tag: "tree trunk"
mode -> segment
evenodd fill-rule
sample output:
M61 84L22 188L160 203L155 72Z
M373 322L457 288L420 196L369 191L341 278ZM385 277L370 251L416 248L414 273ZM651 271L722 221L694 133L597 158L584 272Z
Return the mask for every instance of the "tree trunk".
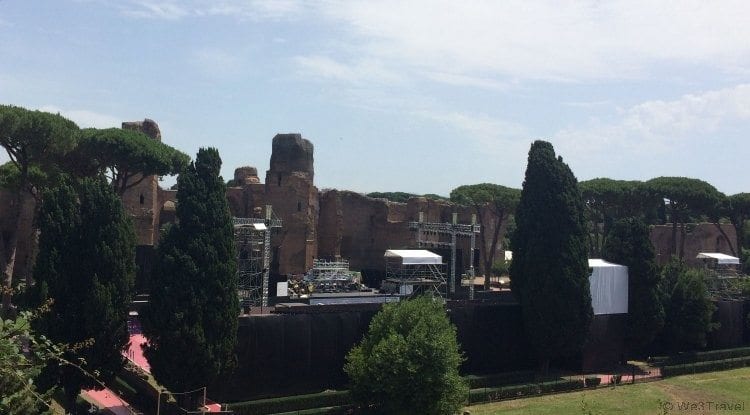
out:
M679 255L679 259L682 260L684 259L684 255L685 245L686 234L685 223L681 223L681 228L680 235L681 237Z
M28 204L28 199L24 193L28 183L27 172L22 172L20 185L16 195L12 216L15 221L15 228L6 245L6 251L4 257L3 272L3 283L2 304L1 309L3 315L8 315L11 309L12 303L13 277L16 259L17 249L19 236L23 230L22 215Z
M672 222L672 237L670 247L670 257L675 256L677 252L677 240L676 242L677 234L677 222L675 212L676 209L670 200L670 219Z
M486 234L488 230L488 228L485 222L479 206L476 206L475 208L479 220L481 224L480 237L480 249L483 254L484 264L484 281L483 285L486 292L490 289L490 283L492 263L494 253L489 252L487 248Z
M724 240L726 241L733 256L738 256L737 253L742 251L735 251L735 249L732 245L732 242L724 230L720 223L716 222L714 224L721 234ZM739 256L741 257L741 253Z
M744 236L744 227L745 219L742 215L738 217L732 218L732 223L735 229L736 235L736 247L738 256L742 260L744 244L743 238Z
M538 359L538 375L540 379L544 379L549 375L550 358L546 356L539 356Z

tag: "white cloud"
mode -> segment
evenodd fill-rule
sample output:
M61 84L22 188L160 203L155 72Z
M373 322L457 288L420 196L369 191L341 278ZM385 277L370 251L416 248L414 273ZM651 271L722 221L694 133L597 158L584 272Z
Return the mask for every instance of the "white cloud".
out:
M230 0L131 0L122 5L118 5L124 14L131 17L170 20L176 20L189 17L224 16L243 20L274 19L291 18L303 12L306 8L305 3L291 0L254 0L250 1Z
M140 18L172 20L177 20L187 16L190 14L189 10L182 6L178 2L168 1L161 1L155 0L153 1L143 0L133 2L130 6L125 5L122 10L124 14L131 17Z
M743 132L750 129L750 84L741 84L733 87L694 94L688 94L674 100L656 100L644 102L622 110L612 121L590 120L586 125L567 128L556 132L551 140L559 151L588 177L613 174L607 172L621 170L634 177L661 175L685 175L693 177L711 177L721 170L725 176L714 180L726 181L735 165L733 161L749 157Z
M121 127L122 120L117 117L88 110L76 109L70 110L62 109L56 106L50 105L44 105L38 109L42 111L59 114L75 122L80 128L117 128Z
M190 63L205 75L214 78L231 78L241 74L245 65L240 53L238 53L216 48L204 48L193 52L190 57Z
M486 77L501 76L515 78L575 81L589 79L613 79L645 76L650 66L668 61L724 67L749 67L750 45L746 40L750 35L750 4L740 1L724 2L719 5L697 0L669 4L650 1L623 0L606 2L510 1L486 1L466 2L423 0L406 2L394 0L378 2L348 0L323 3L323 12L327 17L346 23L362 53L397 65L472 77L482 73Z
M424 118L440 122L449 126L469 133L471 137L487 140L511 140L526 136L528 133L525 127L516 123L497 119L484 114L477 115L459 112L449 112L443 113L431 111L416 111L414 114Z
M298 71L301 76L308 77L311 75L318 78L351 83L374 82L391 84L400 82L404 80L403 76L392 71L385 67L380 61L374 60L362 60L349 64L338 61L324 56L316 55L309 56L300 56L293 58L299 67Z
M342 68L332 68L332 63L340 62L342 56L357 56L347 66L359 68L358 62L378 62L381 72L401 74L408 78L425 78L450 85L502 89L519 78L571 82L649 77L654 68L670 64L705 66L734 74L750 72L750 24L750 3L738 0L728 0L719 5L701 0L688 0L672 3L647 0L577 1L568 2L519 0L458 2L450 0L388 0L376 2L361 0L335 0L316 2L285 0L129 0L122 8L125 13L134 17L176 20L188 17L222 16L245 20L303 19L324 23L343 35L329 41L325 55L315 51L301 58L298 63L326 71L335 70L342 74Z
M467 86L490 90L505 91L512 85L506 82L502 82L489 77L485 77L469 76L460 74L440 72L426 73L426 77L435 81L446 84L456 86Z

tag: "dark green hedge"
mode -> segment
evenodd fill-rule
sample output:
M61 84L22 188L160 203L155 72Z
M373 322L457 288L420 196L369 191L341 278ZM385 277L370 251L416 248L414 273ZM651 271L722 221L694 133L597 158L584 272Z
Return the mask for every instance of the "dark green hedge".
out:
M675 376L680 375L706 372L738 368L746 366L750 366L750 356L744 357L730 359L718 360L676 365L669 365L661 367L661 373L663 377Z
M538 383L508 386L496 388L475 389L470 391L469 400L470 404L531 396L536 395L555 392L560 392L581 389L584 387L584 380L576 379L578 380L562 380Z
M112 383L108 385L128 402L139 407L144 408L156 407L158 392L141 373L129 367L125 367L118 375Z
M265 399L227 404L228 409L234 411L238 415L261 415L281 413L302 410L343 406L352 404L348 391L331 391L314 394Z
M351 406L342 406L344 407L339 407L321 408L305 410L285 412L284 413L274 414L272 415L346 415Z
M671 356L659 356L650 358L650 362L657 365L663 365L668 366L710 361L731 359L732 358L746 357L750 356L750 347L744 347L742 348L724 349L701 352L686 352Z
M516 384L528 383L533 381L535 377L535 371L515 371L489 375L470 375L465 377L469 385L470 389L486 388Z
M600 385L601 381L601 377L591 376L593 377L588 377L584 378L586 387L594 387Z

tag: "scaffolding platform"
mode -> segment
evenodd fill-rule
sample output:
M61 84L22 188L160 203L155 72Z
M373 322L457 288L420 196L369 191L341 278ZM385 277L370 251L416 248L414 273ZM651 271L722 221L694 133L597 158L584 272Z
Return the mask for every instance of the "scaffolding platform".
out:
M391 294L396 294L403 297L411 297L423 294L438 296L442 298L446 297L447 282L444 270L445 266L442 261L442 257L427 250L387 250L384 255L386 272L386 277L381 286L381 291Z

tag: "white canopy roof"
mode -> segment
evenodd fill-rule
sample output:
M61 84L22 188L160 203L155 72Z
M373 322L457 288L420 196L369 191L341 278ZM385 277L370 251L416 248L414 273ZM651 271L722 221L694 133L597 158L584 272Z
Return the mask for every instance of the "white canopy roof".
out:
M384 257L396 257L401 258L404 265L434 264L442 264L442 257L427 250L386 250Z
M263 223L255 223L252 225L255 230L267 230L267 228L265 224Z
M590 268L603 267L622 267L622 265L611 263L606 261L602 259L588 259L588 265Z
M718 262L718 264L739 264L739 258L731 256L726 254L720 253L699 253L696 258L701 259L716 259Z

